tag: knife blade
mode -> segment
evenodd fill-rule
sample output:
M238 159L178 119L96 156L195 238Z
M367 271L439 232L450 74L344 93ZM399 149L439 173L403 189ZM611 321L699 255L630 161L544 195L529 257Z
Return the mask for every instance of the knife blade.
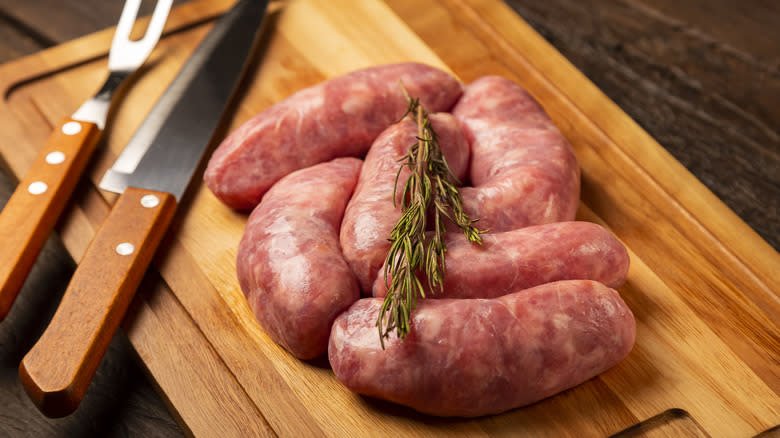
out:
M21 381L32 401L48 417L66 416L77 408L147 268L175 213L177 206L200 162L233 92L246 67L246 62L260 33L268 0L239 0L215 25L199 45L151 111L100 183L101 188L121 193L87 249L48 327L22 361L19 371Z

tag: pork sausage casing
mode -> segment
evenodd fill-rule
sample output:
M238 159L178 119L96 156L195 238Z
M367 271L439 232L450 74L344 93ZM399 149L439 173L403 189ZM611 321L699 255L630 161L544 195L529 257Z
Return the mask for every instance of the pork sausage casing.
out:
M399 161L407 154L410 147L416 140L418 129L416 122L405 120L389 127L377 137L366 156L354 194L347 206L341 228L340 240L345 257L356 274L364 294L369 295L378 271L382 265L391 245L389 239L393 228L401 216L400 205L400 197L410 172L405 168L398 177L396 199L399 204L394 205L393 192L396 176L401 165ZM447 113L429 114L432 127L437 135L441 149L454 175L462 181L468 171L469 147L454 117Z
M338 314L348 308L360 296L357 280L344 259L338 241L339 228L345 206L356 184L361 162L354 158L341 158L291 173L274 185L250 216L238 249L237 274L240 285L254 314L269 336L297 357L303 359L315 358L326 352L331 323Z
M461 189L465 211L473 218L479 218L478 227L496 232L516 229L531 225L574 220L580 196L580 170L571 146L539 104L518 84L499 76L484 76L467 85L462 97L453 110L471 146L470 186Z
M447 251L445 255L446 273L441 290L430 294L426 281L422 281L426 288L426 298L492 298L553 281L578 279L599 281L612 288L619 288L625 280L630 262L627 250L609 231L594 223L574 221L537 225L506 232L482 234L483 244L479 245L469 242L461 233L446 236ZM385 296L387 291L383 270L380 270L373 288L374 296Z
M375 324L382 302L380 298L362 298L337 318L333 325L328 352L331 365L337 378L352 391L401 404L430 415L472 417L499 413L535 402L577 385L611 368L629 353L635 340L635 323L632 313L615 291L597 282L582 280L571 280L545 284L494 299L450 299L421 301L412 315L411 331L403 342L394 337L385 341L385 351L381 349Z
M292 171L335 158L349 156L362 157L378 134L403 115L407 105L399 80L412 97L418 97L428 111L449 111L462 93L462 84L446 72L419 63L402 63L373 67L355 71L300 91L263 111L243 124L229 135L216 150L210 160L204 176L206 184L217 197L229 206L236 209L249 209L258 203L265 192L277 180Z

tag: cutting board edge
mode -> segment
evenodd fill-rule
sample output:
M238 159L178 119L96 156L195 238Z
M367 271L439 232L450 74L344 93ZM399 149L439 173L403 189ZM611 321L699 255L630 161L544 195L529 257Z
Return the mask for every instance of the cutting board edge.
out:
M12 88L14 83L13 81L9 82L10 83L12 84L9 88L8 83L4 82L3 79L5 79L5 76L3 75L4 69L8 64L5 65L1 66L0 67L0 89L7 90ZM692 174L689 176L695 180L695 176L694 178ZM98 55L101 56L105 56L105 52L106 53L104 50L103 55ZM106 31L102 31L97 34L99 34L104 32L108 32ZM751 228L748 227L749 230L754 232ZM25 59L27 58L22 58L24 59L19 60L19 62ZM31 57L34 57L36 55L31 55ZM756 235L760 240L760 236ZM657 146L662 149L660 145ZM765 243L762 238L761 241ZM55 48L51 49L49 50L54 50ZM91 34L94 35L98 35L96 34ZM18 84L18 81L15 83ZM1 111L3 109L1 108L0 108ZM203 0L204 2L207 0ZM89 37L85 37L83 38L87 38ZM63 68L67 68L67 65L66 67ZM704 188L707 190L709 189ZM79 63L74 64L75 65ZM747 226L746 223L745 226ZM59 47L61 46L56 46ZM13 61L16 62L18 61Z

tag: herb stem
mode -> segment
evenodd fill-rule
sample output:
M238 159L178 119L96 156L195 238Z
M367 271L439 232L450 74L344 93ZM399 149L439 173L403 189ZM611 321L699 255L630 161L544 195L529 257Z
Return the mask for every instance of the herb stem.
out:
M457 180L448 165L439 145L437 136L433 129L427 112L417 99L411 98L402 87L408 102L407 110L400 120L408 116L415 120L418 127L417 142L411 146L406 156L399 160L402 164L397 173L393 191L393 198L395 202L400 174L405 167L409 169L410 175L402 191L400 205L402 215L391 232L390 240L391 246L385 261L384 275L387 292L376 323L383 349L385 340L394 329L398 338L404 339L410 331L411 315L416 305L417 297L425 298L425 288L416 273L425 274L428 289L433 293L442 287L445 271L444 255L447 249L442 235L447 231L441 216L446 217L463 231L469 241L481 244L481 234L485 232L474 227L474 221L463 210L462 200L457 187ZM433 232L430 237L426 236L428 211L433 208Z

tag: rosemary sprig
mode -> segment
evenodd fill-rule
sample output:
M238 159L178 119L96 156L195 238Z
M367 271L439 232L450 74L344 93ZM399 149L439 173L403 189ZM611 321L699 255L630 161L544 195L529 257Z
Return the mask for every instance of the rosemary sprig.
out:
M441 288L445 273L444 255L447 249L442 237L446 229L442 218L446 218L460 228L471 242L482 244L481 231L473 226L474 222L463 210L462 200L457 187L457 179L452 172L442 152L426 111L417 98L412 99L401 86L409 104L401 120L408 116L414 117L418 126L417 142L411 146L407 155L400 160L401 164L395 179L393 197L395 203L400 174L404 168L409 168L410 175L403 189L400 204L402 216L392 230L390 238L391 246L385 262L384 274L387 292L376 323L383 349L385 340L394 329L400 339L405 339L410 329L411 312L416 306L417 295L425 299L425 289L415 272L424 272L429 290L433 292ZM433 234L426 237L428 211L433 206Z

